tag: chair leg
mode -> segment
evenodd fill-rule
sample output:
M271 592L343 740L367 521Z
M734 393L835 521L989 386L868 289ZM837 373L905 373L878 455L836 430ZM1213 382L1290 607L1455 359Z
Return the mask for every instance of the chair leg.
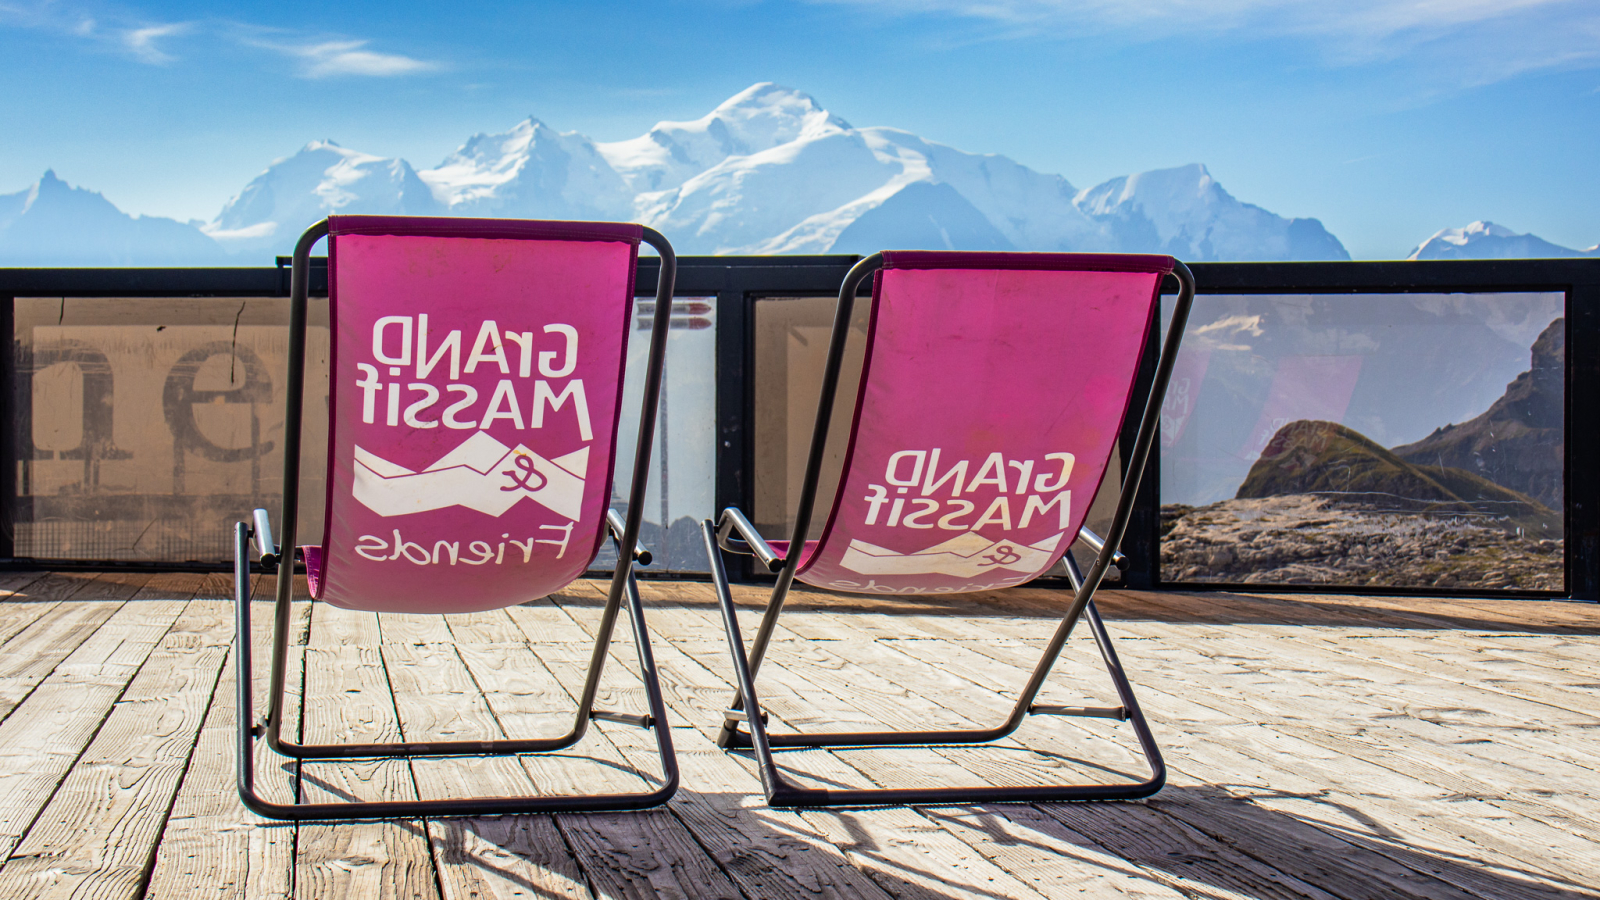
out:
M277 698L269 722L253 722L249 569L249 525L236 524L235 567L238 792L244 805L261 816L282 820L361 819L496 815L553 812L634 810L660 805L676 794L679 775L665 709L636 582L630 570L621 589L609 595L595 659L585 685L585 697L592 700L615 619L624 597L634 632L650 712L643 716L594 709L585 702L572 729L563 737L537 740L504 740L335 745L303 745L281 740L282 698ZM278 804L259 797L254 785L254 750L256 741L265 735L274 749L301 760L468 755L499 755L555 751L573 745L584 736L590 719L603 719L654 729L664 775L660 786L649 792L577 795L455 798L411 801ZM287 648L275 640L273 666L280 665ZM284 565L279 577L292 577L292 567Z
M1084 610L1122 706L1105 710L1036 705L1031 695L1021 697L1005 722L995 728L945 731L874 732L768 735L765 721L712 522L705 521L703 529L717 597L729 643L743 709L739 712L749 731L734 731L728 746L754 749L769 806L778 807L829 807L846 806L1136 799L1156 794L1165 783L1167 769L1092 599ZM1140 782L1114 784L847 790L806 788L795 785L779 772L773 754L773 747L892 746L987 743L1012 733L1028 714L1104 717L1126 719L1132 726L1151 771L1151 777ZM1070 617L1063 620L1034 674L1053 665L1072 626Z

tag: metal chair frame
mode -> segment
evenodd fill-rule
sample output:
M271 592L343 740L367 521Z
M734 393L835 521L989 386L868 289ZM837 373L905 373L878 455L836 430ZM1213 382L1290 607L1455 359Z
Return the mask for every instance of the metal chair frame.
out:
M717 523L705 520L701 526L738 683L716 743L725 749L753 748L769 806L804 807L1135 799L1156 794L1165 783L1166 767L1093 600L1109 566L1125 561L1117 549L1126 531L1140 481L1159 426L1160 410L1195 292L1193 276L1181 262L1174 262L1179 291L1152 383L1142 405L1142 415L1111 524L1103 540L1085 527L1078 536L1098 555L1085 576L1069 553L1065 558L1073 599L1005 721L984 729L769 734L754 681L800 563L813 512L854 302L861 282L882 266L882 256L874 253L851 268L840 289L799 505L787 553L779 555L737 508L725 509ZM988 743L1013 734L1029 714L1118 719L1130 722L1152 774L1139 782L1083 785L1006 786L899 789L824 789L798 786L777 769L773 748L903 746ZM1107 708L1048 705L1034 702L1080 617L1087 619L1121 705ZM752 556L778 578L750 646L746 651L720 550Z
M634 810L660 805L675 795L680 776L633 566L650 562L649 554L638 541L661 385L676 269L676 257L666 238L646 227L641 238L659 252L661 263L633 473L626 518L608 510L607 527L618 556L572 728L559 738L465 741L413 741L355 744L303 744L286 739L283 733L298 497L310 250L330 229L325 219L302 234L293 256L281 524L281 545L273 542L266 510L256 510L254 523L238 522L235 528L235 587L237 659L237 787L244 806L265 817L288 820L347 819L499 815L550 812ZM598 719L653 729L664 770L660 786L645 792L543 796L454 798L427 800L279 804L260 797L254 779L254 743L263 736L274 752L303 761L359 758L500 755L554 752L575 745L585 736L590 721ZM270 693L266 715L256 721L252 696L249 558L253 538L264 571L279 571L274 612ZM599 682L625 598L649 709L642 715L595 708Z

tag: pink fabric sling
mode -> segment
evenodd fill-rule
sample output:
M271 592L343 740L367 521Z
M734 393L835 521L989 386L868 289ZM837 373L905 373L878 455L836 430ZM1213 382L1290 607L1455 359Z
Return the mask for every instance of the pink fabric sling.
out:
M842 485L818 541L807 543L796 577L810 585L842 591L911 594L986 590L1024 583L1053 567L1073 542L1098 489L1131 399L1137 369L1157 305L1160 280L1174 265L1169 257L915 252L887 252L875 279L875 303Z
M333 340L326 531L323 545L303 548L312 596L345 608L397 612L466 612L504 607L547 595L576 579L594 559L605 534L640 227L636 225L330 216L330 312Z

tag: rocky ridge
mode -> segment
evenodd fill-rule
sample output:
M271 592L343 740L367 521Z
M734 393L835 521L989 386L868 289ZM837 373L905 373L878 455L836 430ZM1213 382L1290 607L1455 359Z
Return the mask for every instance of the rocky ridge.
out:
M1564 439L1565 319L1557 318L1538 336L1531 348L1530 367L1508 385L1504 395L1479 416L1459 425L1446 425L1420 441L1392 449L1394 455L1421 468L1424 474L1449 467L1481 475L1497 484L1531 496L1554 510L1563 507L1564 460L1562 451Z

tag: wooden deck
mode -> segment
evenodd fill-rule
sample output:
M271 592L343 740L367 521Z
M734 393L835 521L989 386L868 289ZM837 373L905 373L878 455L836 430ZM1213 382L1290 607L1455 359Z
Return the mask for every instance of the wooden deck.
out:
M645 583L684 784L671 806L643 813L302 825L263 822L241 808L233 791L231 615L223 576L20 573L0 575L0 897L191 898L812 897L1473 898L1600 897L1600 607L1573 603L1108 592L1100 602L1172 769L1168 788L1147 803L778 812L764 808L749 759L717 752L708 737L731 690L719 623L705 584ZM601 600L600 586L585 581L545 602L467 617L373 616L299 604L294 672L309 681L311 700L292 722L310 741L549 734L563 726ZM997 717L1047 632L1056 595L1025 590L928 602L797 595L764 675L775 727L960 726ZM428 797L461 792L637 788L656 767L647 733L603 723L576 750L552 758L315 764L298 771L263 751L258 766L272 796L286 800L296 776L307 799ZM814 782L863 786L1055 780L1140 772L1125 724L1034 718L1014 740L994 747L788 753L783 759ZM1090 641L1076 636L1047 691L1047 702L1105 704L1111 695ZM618 645L602 702L614 709L643 709L628 646ZM257 603L258 646L264 648L269 606Z

